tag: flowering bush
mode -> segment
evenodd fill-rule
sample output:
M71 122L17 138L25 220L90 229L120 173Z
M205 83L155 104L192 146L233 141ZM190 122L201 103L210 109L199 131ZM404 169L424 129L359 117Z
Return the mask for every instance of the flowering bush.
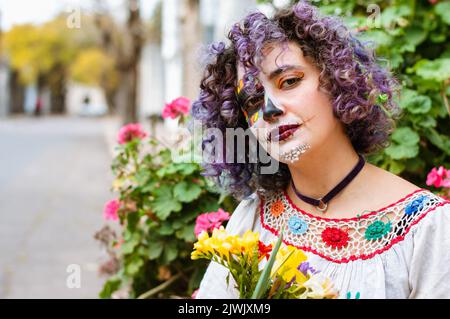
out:
M159 142L145 132L139 124L129 124L120 129L118 136L117 154L113 160L112 168L115 178L111 189L117 193L117 198L105 204L104 219L119 222L119 235L109 227L104 228L95 235L105 246L110 259L101 266L101 271L110 276L99 295L103 298L142 298L180 296L188 298L198 286L206 268L206 263L193 263L190 259L190 253L196 237L194 232L196 217L200 217L198 227L213 228L229 218L229 214L219 207L232 212L237 203L229 197L220 194L215 185L200 174L202 168L196 163L174 163L171 159L172 148L165 147ZM200 218L202 212L215 212L204 215Z
M438 170L436 167L434 168L428 173L426 183L429 186L433 186L436 188L442 188L442 189L438 191L438 194L445 198L450 200L450 169L446 169L442 166L440 166Z
M184 97L179 97L171 102L171 103L165 105L165 108L163 109L162 116L164 118L169 118L174 119L180 116L189 114L188 113L190 108L190 100Z
M338 294L330 280L322 275L308 264L306 255L300 250L294 247L281 244L282 234L276 244L266 245L259 241L259 234L248 230L242 237L229 235L222 226L213 230L212 237L205 231L201 232L197 241L194 245L194 250L191 255L191 259L206 259L221 264L229 270L238 290L241 299L256 298L262 298L277 299L336 298ZM270 257L267 262L263 268L264 258ZM227 279L229 285L229 278Z
M230 214L224 211L220 208L217 212L207 213L202 214L198 216L196 220L196 224L194 230L196 237L203 231L205 231L209 232L216 228L219 228L222 224L223 221L225 221L229 220L230 216Z
M104 213L104 219L106 220L110 220L117 221L118 219L118 211L120 207L120 202L116 200L111 200L105 204Z
M138 139L142 139L146 137L147 133L143 131L142 126L138 123L132 123L124 126L119 130L118 137L117 139L119 144L124 144L131 141L136 138Z

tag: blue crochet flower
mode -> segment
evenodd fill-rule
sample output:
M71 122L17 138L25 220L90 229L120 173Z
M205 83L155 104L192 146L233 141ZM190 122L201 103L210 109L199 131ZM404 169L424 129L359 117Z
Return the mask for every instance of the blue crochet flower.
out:
M414 200L406 207L405 212L406 215L410 215L415 214L418 210L422 209L424 204L428 198L428 197L423 195L418 198Z
M308 226L306 222L302 219L296 216L292 216L289 220L288 223L290 231L294 234L299 235L304 233L308 230Z

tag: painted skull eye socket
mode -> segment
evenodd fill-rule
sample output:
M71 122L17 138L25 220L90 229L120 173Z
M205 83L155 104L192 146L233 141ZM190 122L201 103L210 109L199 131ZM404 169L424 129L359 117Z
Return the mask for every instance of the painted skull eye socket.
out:
M249 114L249 115L253 114L257 112L261 109L264 104L264 94L260 94L256 95L249 96L245 102L244 101L243 107Z
M242 109L246 111L250 116L255 113L259 111L262 107L264 103L264 88L261 83L257 83L256 86L256 92L252 94L247 94L243 88L239 88L239 92L237 95L238 101Z

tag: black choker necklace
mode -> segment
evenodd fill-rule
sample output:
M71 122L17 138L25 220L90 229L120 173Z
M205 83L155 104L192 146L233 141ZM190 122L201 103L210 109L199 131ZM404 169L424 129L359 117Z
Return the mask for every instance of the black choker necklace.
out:
M323 212L327 211L328 202L334 197L345 187L353 180L362 169L365 163L365 161L362 155L358 154L359 160L355 167L350 172L344 179L329 192L324 196L322 198L316 199L303 195L297 190L292 180L291 181L292 187L297 197L306 202L312 205L317 207L317 209Z

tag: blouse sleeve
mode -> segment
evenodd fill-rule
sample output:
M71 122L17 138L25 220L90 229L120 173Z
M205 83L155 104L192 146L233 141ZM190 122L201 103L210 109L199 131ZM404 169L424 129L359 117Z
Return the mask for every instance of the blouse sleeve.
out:
M419 299L432 298L436 299L445 298L450 298L450 206L450 202L447 202L442 205L430 210L418 224L416 230L413 234L413 240L414 244L411 267L409 277L411 291L410 298L415 298Z
M239 295L237 290L235 288L235 282L230 274L228 286L226 280L229 273L228 269L217 263L211 262L206 271L199 288L196 299L238 299ZM253 229L256 221L259 199L256 192L249 197L241 202L236 208L227 224L226 228L227 232L233 235L242 235L245 231Z

